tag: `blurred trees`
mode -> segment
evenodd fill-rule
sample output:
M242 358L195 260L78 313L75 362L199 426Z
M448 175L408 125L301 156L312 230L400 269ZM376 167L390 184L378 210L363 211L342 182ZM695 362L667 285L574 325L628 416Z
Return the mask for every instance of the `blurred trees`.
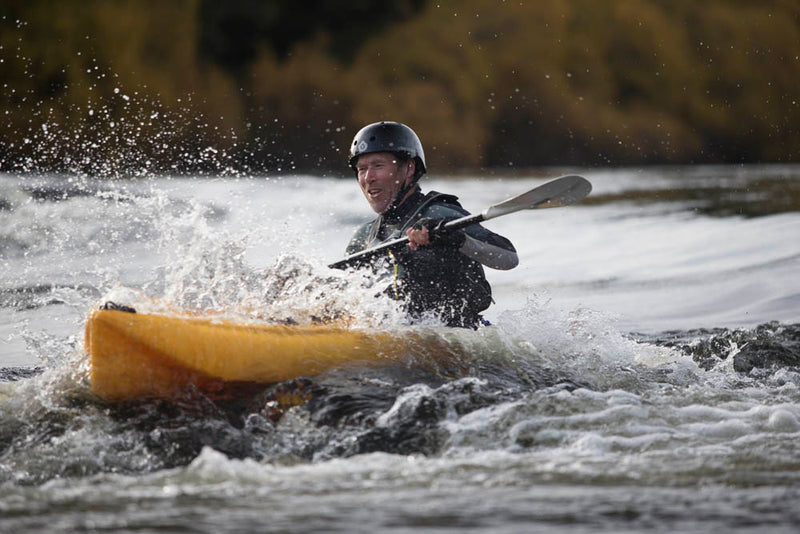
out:
M383 119L406 121L420 134L434 174L464 169L550 165L639 165L651 163L797 161L800 142L800 4L779 0L541 0L530 2L441 1L409 0L382 4L362 1L156 0L7 0L0 8L0 170L32 172L60 171L110 176L204 171L213 173L298 171L344 174L347 144L361 125Z

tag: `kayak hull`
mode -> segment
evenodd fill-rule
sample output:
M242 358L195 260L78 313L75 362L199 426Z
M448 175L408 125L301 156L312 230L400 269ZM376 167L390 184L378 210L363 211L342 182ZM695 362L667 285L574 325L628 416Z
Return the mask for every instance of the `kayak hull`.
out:
M413 332L395 333L381 331L369 332L333 326L288 326L239 323L211 318L179 317L102 309L93 311L85 324L85 346L89 356L91 387L98 396L110 402L150 397L170 398L192 387L207 393L221 392L230 384L268 384L306 376L313 376L343 365L381 365L400 362L423 364L432 360L440 361L458 356L443 338Z

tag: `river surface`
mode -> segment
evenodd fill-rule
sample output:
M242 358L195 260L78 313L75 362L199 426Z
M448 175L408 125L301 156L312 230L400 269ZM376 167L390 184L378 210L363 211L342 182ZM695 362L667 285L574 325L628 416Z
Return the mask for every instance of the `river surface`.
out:
M310 176L169 178L105 181L82 178L0 175L0 532L494 532L798 532L800 517L800 166L722 166L632 169L552 169L512 178L492 177L428 178L424 188L454 193L473 212L566 173L583 174L595 187L586 202L570 207L518 213L490 221L486 226L512 240L520 254L520 267L508 272L488 271L496 301L486 314L493 326L451 333L454 342L469 348L461 374L430 373L411 368L341 369L316 377L273 386L239 404L220 404L195 393L172 402L104 403L91 393L82 330L89 311L108 300L137 307L158 306L284 322L347 314L359 328L389 329L404 320L393 303L373 298L376 289L360 275L328 270L326 264L341 258L353 229L372 216L354 181ZM281 411L269 410L271 395L300 389L311 400Z

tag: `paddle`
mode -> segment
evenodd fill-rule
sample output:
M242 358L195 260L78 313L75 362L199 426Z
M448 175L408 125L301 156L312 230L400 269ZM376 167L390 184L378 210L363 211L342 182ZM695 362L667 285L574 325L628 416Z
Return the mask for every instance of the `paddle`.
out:
M453 231L488 220L522 210L542 209L566 206L578 202L590 193L592 186L585 178L575 175L567 175L553 180L519 195L494 205L490 206L478 214L465 216L451 221L444 225L443 231ZM352 254L343 259L329 265L330 268L344 269L391 250L395 250L408 242L408 238L403 236L363 251Z

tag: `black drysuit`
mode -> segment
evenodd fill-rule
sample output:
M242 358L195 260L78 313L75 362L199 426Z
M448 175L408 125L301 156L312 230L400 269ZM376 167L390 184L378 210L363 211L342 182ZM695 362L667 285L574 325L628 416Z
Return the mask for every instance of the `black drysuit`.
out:
M389 253L369 263L376 272L384 272L392 277L392 283L387 292L391 297L402 300L412 322L431 314L449 326L476 327L481 321L480 313L489 307L492 301L491 288L485 277L482 262L492 266L493 258L501 258L512 267L516 264L516 251L508 240L478 225L473 225L462 230L466 235L464 246L457 249L453 246L426 246L414 251L407 246L397 252ZM393 208L373 221L362 226L357 230L346 250L348 255L373 247L385 241L405 235L406 230L422 219L458 218L470 214L457 202L457 197L432 191L426 195L417 190L399 206ZM507 265L499 268L511 268Z

